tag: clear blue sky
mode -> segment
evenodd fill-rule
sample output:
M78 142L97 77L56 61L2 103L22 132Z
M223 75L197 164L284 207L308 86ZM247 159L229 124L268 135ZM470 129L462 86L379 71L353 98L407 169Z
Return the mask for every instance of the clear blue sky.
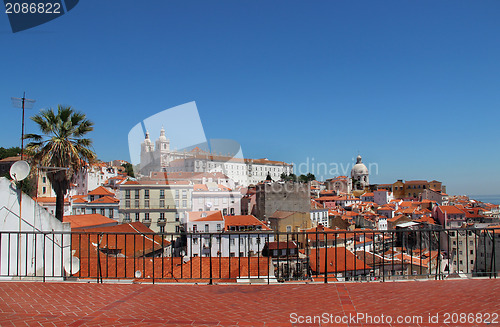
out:
M35 109L28 112L28 116L45 107L68 104L86 113L95 123L94 148L101 160L128 159L128 131L140 121L162 110L192 101L196 102L207 138L224 138L239 141L246 157L276 159L299 164L309 158L315 162L350 164L359 151L366 163L377 163L380 171L370 179L375 183L386 183L401 179L438 179L448 185L448 193L497 194L500 180L499 124L500 90L500 1L306 1L208 0L196 1L82 0L72 11L53 21L30 30L12 34L5 13L0 13L0 104L4 117L0 147L19 145L21 112L11 107L10 96L26 95L37 100ZM34 124L27 121L26 132L36 132Z

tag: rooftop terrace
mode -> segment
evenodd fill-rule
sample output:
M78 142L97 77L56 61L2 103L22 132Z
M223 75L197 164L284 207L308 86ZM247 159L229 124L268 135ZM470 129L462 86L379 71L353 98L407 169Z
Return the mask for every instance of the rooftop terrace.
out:
M256 285L199 285L92 283L62 283L0 282L0 326L38 325L77 326L184 326L188 325L201 326L292 326L315 316L328 317L329 321L320 325L343 326L498 326L500 319L500 282L495 279L481 279L408 281L400 282L332 283ZM319 326L319 320L301 325ZM397 324L398 317L412 322ZM375 323L384 314L384 323ZM360 317L357 321L349 317ZM387 323L390 316L393 323ZM489 317L489 324L483 321ZM429 322L429 317L436 320Z

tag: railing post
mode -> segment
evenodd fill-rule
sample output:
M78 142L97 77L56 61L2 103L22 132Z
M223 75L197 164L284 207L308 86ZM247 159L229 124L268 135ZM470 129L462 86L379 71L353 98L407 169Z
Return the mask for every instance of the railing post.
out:
M324 274L325 272L324 281L325 284L328 283L327 279L328 271L328 267L327 248L327 234L325 230L323 234L325 241L325 269Z
M212 263L212 235L213 234L209 233L209 251L210 269L210 278L209 285L211 285L213 284L213 280Z

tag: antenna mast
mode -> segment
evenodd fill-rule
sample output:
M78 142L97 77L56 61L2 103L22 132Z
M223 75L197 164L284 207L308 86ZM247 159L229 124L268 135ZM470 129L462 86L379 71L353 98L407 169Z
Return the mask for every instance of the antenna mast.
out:
M26 99L25 96L25 92L23 92L23 97L21 98L11 97L12 103L13 101L13 106L17 108L22 108L22 127L21 148L21 160L25 159L24 158L24 117L25 109L29 109L33 108L33 106L36 100L30 99Z

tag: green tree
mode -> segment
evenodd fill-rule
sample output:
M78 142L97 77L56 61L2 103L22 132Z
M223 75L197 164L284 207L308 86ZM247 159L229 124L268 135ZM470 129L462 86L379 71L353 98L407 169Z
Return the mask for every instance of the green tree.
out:
M0 159L4 159L4 158L16 156L20 155L21 151L21 148L19 147L14 147L6 148L0 147Z
M315 180L315 175L311 173L309 173L306 175L303 174L298 177L298 180L303 183L306 183Z
M126 171L126 174L131 177L135 177L134 172L133 165L129 163L125 163L121 165L123 166L121 167L124 167Z
M42 134L29 134L25 135L25 139L32 141L26 146L26 152L30 155L33 166L38 165L42 167L47 167L47 176L56 194L56 218L62 221L64 210L64 198L76 173L83 171L87 165L95 161L96 157L95 153L91 150L92 140L85 137L87 133L93 130L93 123L86 118L85 114L75 111L70 107L58 105L57 112L52 109L45 109L30 119L37 123Z

